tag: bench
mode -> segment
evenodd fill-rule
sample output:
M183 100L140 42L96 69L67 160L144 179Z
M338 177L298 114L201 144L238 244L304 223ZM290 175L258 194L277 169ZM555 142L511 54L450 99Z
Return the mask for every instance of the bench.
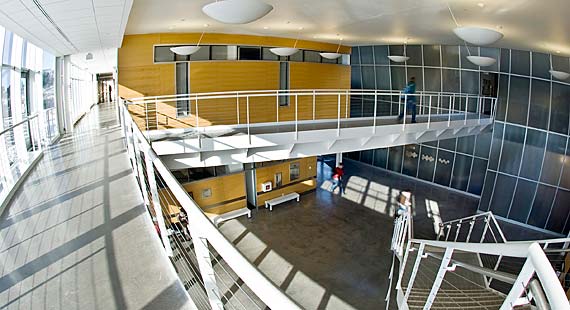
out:
M296 199L298 203L300 199L300 195L298 193L294 192L295 193L292 193L268 200L265 201L265 208L269 208L271 212L272 210L274 205L275 205L286 202L291 200L295 200Z
M221 214L218 214L206 213L210 220L217 226L223 222L239 217L245 215L249 218L251 218L251 210L246 207L239 209L235 210Z

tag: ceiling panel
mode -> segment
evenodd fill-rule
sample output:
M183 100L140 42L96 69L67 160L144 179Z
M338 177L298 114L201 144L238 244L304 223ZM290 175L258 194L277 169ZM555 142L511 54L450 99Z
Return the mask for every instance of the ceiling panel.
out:
M120 47L133 0L37 0L39 7L31 0L0 0L0 24L10 30L25 38L36 45L48 50L57 55L65 55L89 52L95 49L103 50Z
M563 54L570 55L570 20L567 15L570 11L570 0L550 0L546 1L528 0L332 0L264 0L274 6L274 10L261 20L245 25L227 25L216 22L204 14L201 7L215 0L137 0L133 5L126 33L131 34L167 32L199 32L204 30L204 24L209 24L207 32L216 32L295 37L311 40L338 42L338 37L344 37L343 43L351 45L384 44L401 44L408 38L409 44L462 44L451 30L456 27L448 8L448 2L459 24L463 26L479 26L497 29L505 34L504 38L494 46L549 52L559 51Z

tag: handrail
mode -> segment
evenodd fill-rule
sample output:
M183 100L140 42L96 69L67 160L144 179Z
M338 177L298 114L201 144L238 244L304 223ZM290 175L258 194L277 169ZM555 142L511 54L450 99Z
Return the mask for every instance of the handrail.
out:
M465 223L470 224L470 223L479 219L483 219L489 223L492 222L496 228L502 242L507 242L506 238L492 211L485 212L462 218L451 220L440 224L440 228L446 227L450 227L454 225L460 225ZM484 234L485 234L487 230L485 227ZM472 225L470 229L472 231ZM458 234L458 230L456 233Z
M13 129L38 117L39 115L39 113L37 113L33 115L26 118L27 119L21 120L21 121L6 128L1 131L0 130L0 135L2 135L7 132Z
M201 235L210 242L217 252L241 279L251 288L255 288L255 294L267 305L273 309L301 309L301 307L272 282L262 273L245 257L234 246L217 228L207 217L200 208L190 197L186 191L175 178L154 151L139 128L135 125L134 121L127 110L126 105L121 101L121 109L123 116L123 120L130 124L136 139L141 145L142 150L149 158L163 180L182 207L187 212L189 221L198 228Z
M255 97L293 96L297 95L302 96L325 95L330 96L339 95L344 96L348 95L369 96L398 96L403 95L401 91L388 90L343 89L296 89L292 90L266 90L238 91L216 92L195 93L172 95L154 96L131 98L129 104L143 104L154 103L159 99L162 103L185 100L191 101L198 99L204 100ZM443 92L419 91L413 94L405 94L410 97L419 97L427 95L437 95L452 96L462 98L480 98L486 100L493 100L497 98L475 94Z
M524 243L517 243L511 244L510 242L506 243L469 243L461 242L439 241L420 239L412 239L411 243L422 243L428 246L444 249L449 248L456 250L473 253L478 253L483 254L501 256L499 255L514 257L520 257L518 258L526 257L528 253L528 244Z

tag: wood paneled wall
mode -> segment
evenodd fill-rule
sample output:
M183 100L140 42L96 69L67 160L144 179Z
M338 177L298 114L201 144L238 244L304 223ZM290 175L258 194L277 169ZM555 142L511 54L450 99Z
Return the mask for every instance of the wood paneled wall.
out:
M256 173L257 189L258 194L257 201L258 206L264 206L265 201L286 194L293 193L291 192L303 193L315 189L317 184L316 180L317 166L317 157L308 157L288 161L274 165L258 168L256 168ZM275 174L281 172L282 174L282 187L278 188L266 193L261 193L261 184L270 181L271 181L275 187ZM300 174L298 179L294 180L290 180L290 164L298 161L300 168Z
M118 64L119 96L126 98L148 96L171 95L175 94L175 63L153 64L153 45L158 44L196 44L201 34L197 33L181 34L177 33L159 34L128 35L124 37L122 46L119 50ZM202 61L189 63L190 89L192 93L243 90L271 90L279 88L279 63L271 61ZM326 88L331 89L350 89L350 66L314 63L302 63L290 62L290 89ZM246 122L246 106L245 99L240 99L240 113L238 114L235 100L218 100L199 104L199 126L235 124L239 117L240 123ZM175 102L158 102L157 111L152 117L147 117L143 109L131 109L140 127L154 129L184 128L198 125L195 117L176 118ZM224 44L270 46L292 46L296 39L242 35L218 34L205 34L201 44ZM274 99L264 98L250 98L250 119L251 123L274 121L277 107ZM338 98L332 97L317 99L316 118L336 117L338 112ZM299 121L312 119L312 98L300 96L297 105ZM326 43L300 40L296 45L300 48L335 52L338 45ZM279 121L290 121L295 119L294 98L290 98L290 107L279 107ZM341 109L343 117L347 111L346 96L341 97ZM341 46L340 51L344 53L350 53L350 47ZM190 102L191 111L195 111L195 102Z
M246 207L247 204L245 195L245 177L243 172L234 174L202 180L181 185L187 192L192 194L193 199L206 214L221 214ZM166 206L171 214L178 214L180 207L177 201L173 201L166 188L160 191L161 203ZM211 192L211 197L203 197L203 191L210 188Z

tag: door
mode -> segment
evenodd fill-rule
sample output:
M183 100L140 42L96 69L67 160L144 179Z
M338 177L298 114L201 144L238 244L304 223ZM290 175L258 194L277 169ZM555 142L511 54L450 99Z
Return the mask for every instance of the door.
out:
M485 72L481 72L481 96L487 97L496 98L498 93L498 74L494 73ZM483 114L490 115L492 107L491 103L492 103L490 99L483 99Z

